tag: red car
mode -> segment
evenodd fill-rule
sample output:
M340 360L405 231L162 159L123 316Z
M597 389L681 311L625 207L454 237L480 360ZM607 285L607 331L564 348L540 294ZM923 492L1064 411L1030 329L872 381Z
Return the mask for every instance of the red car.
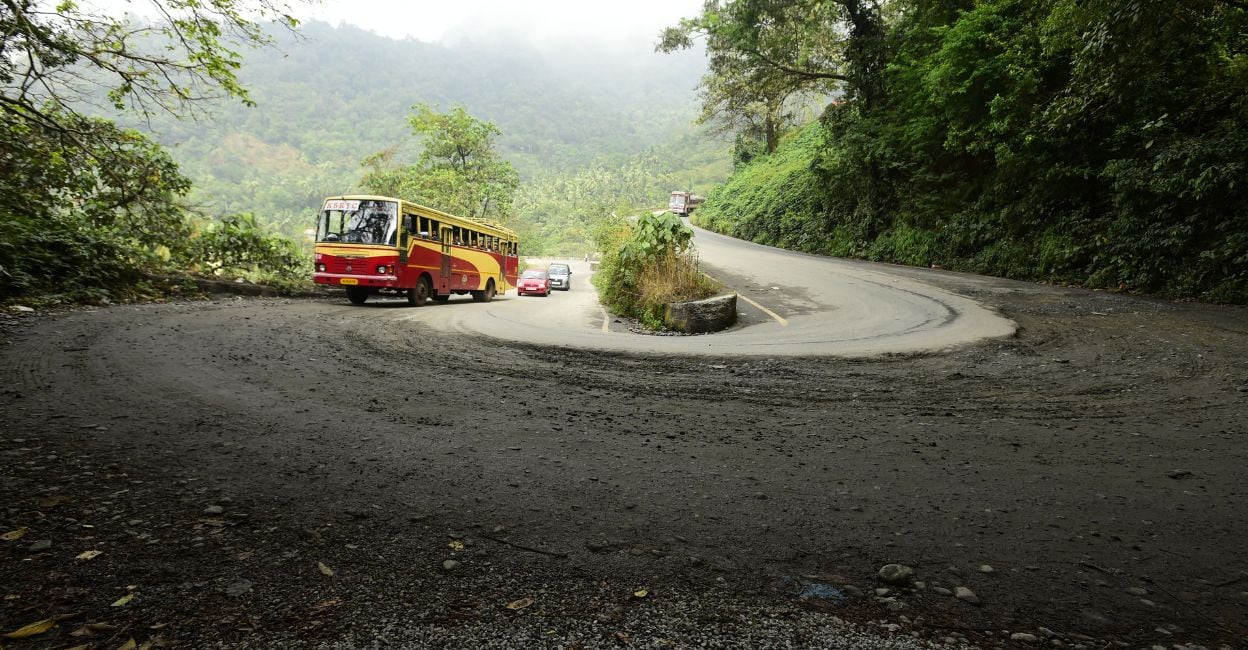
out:
M549 297L551 289L549 276L545 270L534 269L530 269L523 272L517 283L517 287L518 295L522 295L534 293Z

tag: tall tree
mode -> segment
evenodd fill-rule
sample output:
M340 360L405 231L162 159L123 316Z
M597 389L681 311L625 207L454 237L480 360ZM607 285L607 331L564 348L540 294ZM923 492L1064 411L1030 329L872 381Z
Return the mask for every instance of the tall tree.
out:
M705 39L710 69L702 81L703 121L717 121L724 130L753 131L759 133L770 153L775 150L778 129L785 123L784 107L790 98L820 96L839 91L871 108L879 104L883 94L884 36L881 2L874 0L707 0L700 16L688 18L662 32L656 50L670 52L691 47L697 38Z
M250 102L246 89L239 83L236 73L241 64L240 46L268 44L262 22L274 21L292 28L298 24L284 0L148 0L152 11L158 17L150 20L111 16L78 5L74 0L63 0L54 6L39 0L0 0L0 111L55 130L72 131L64 116L77 115L75 108L104 90L113 107L147 113L158 110L181 114L193 111L199 100L222 95Z
M53 5L42 0L0 0L0 296L47 292L98 299L119 288L124 291L146 269L164 264L167 256L178 256L193 230L181 201L191 185L164 151L137 132L119 129L112 122L83 116L80 110L102 96L115 108L149 115L160 110L180 116L192 114L201 100L221 95L251 103L235 74L241 63L240 47L267 43L262 21L275 21L292 28L297 24L282 0L148 0L156 19L116 18L65 0Z
M362 163L368 170L361 183L371 191L410 198L453 213L472 217L507 218L520 179L511 164L501 158L496 149L496 138L502 134L493 123L474 118L460 105L445 113L437 113L427 104L419 103L409 121L413 133L422 139L423 148L418 162L411 166L399 166L394 163L394 150L387 150L369 157Z

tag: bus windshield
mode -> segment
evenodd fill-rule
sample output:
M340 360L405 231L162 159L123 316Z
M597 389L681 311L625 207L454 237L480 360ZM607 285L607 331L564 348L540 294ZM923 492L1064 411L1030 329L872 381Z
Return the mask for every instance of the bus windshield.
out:
M394 245L397 228L397 203L391 201L369 200L327 200L317 224L317 242L330 242Z

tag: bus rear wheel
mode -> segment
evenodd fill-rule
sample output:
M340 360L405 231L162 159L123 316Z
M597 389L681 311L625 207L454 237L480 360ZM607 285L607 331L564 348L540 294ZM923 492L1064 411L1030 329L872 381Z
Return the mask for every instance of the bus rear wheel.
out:
M418 281L415 287L407 291L407 298L409 305L418 307L424 305L432 292L429 282L425 277L421 277Z
M489 280L484 290L476 291L471 292L472 297L475 302L490 302L496 294L495 286L493 280Z
M368 297L368 292L366 289L358 287L350 287L346 289L348 300L353 304L359 305L365 303Z

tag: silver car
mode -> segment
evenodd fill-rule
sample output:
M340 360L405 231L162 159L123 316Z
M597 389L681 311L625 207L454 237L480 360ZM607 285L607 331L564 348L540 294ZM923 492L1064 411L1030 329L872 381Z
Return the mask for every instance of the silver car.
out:
M561 263L553 263L548 266L547 272L549 276L551 289L570 290L570 279L571 271L569 265Z

